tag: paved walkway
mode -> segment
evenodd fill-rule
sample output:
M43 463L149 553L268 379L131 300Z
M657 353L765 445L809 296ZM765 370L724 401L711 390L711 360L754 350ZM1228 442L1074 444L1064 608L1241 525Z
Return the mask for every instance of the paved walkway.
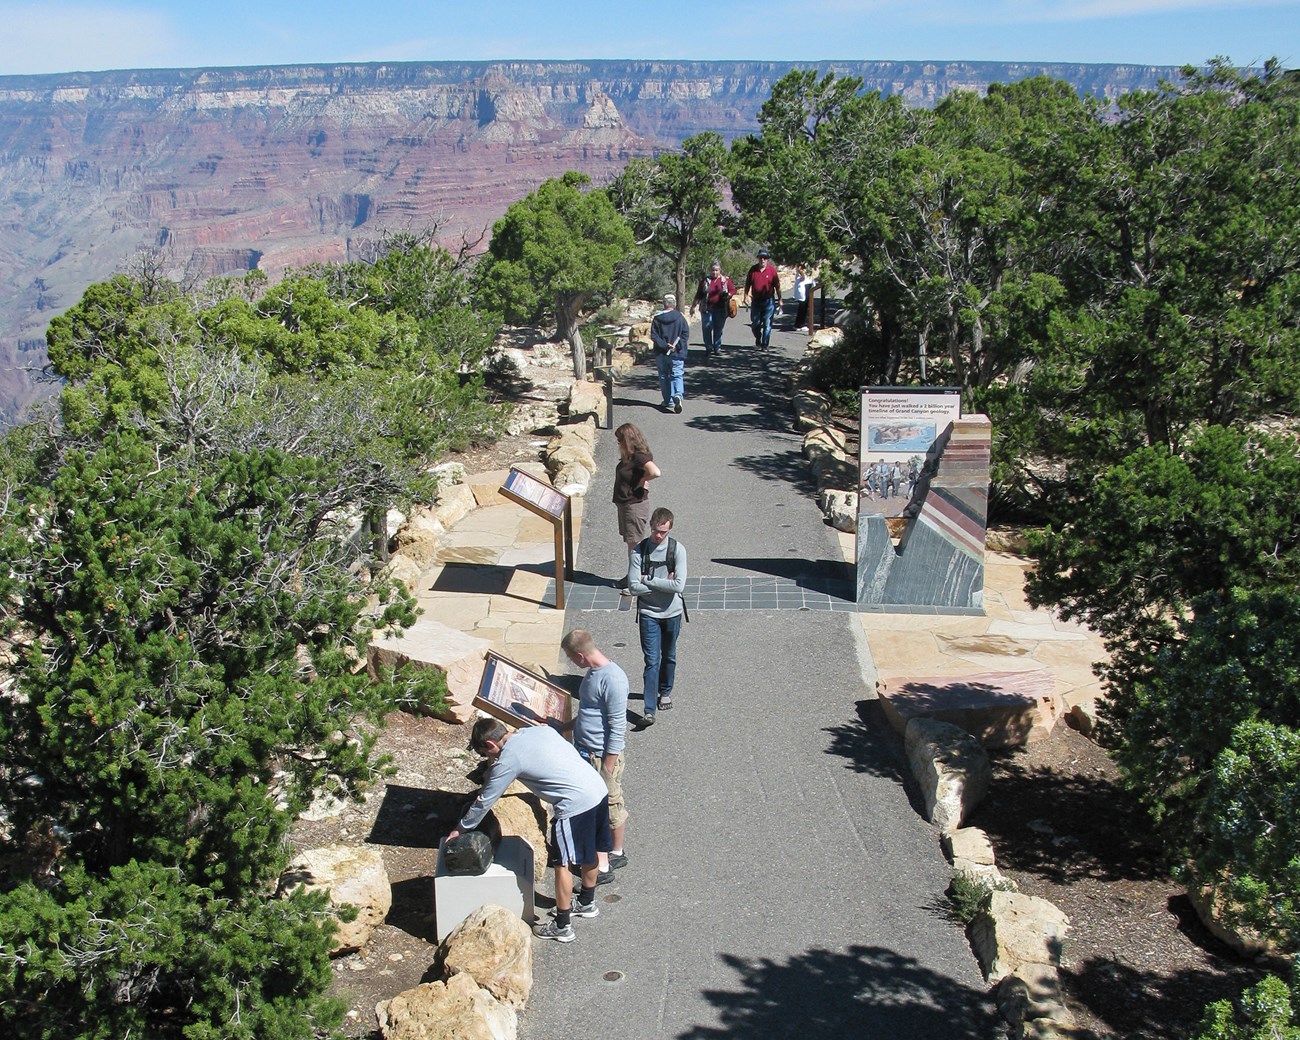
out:
M690 574L745 593L744 601L695 610L681 637L675 707L652 729L631 734L627 763L629 866L599 892L600 918L576 921L576 944L537 944L538 984L521 1022L521 1040L608 1034L632 1038L671 1037L886 1036L891 1039L994 1037L982 981L962 930L944 919L941 908L948 875L935 834L909 803L898 745L874 710L874 673L859 614L805 602L810 591L828 604L847 574L840 537L822 523L791 421L784 373L806 342L802 336L778 333L769 352L740 347L712 367L692 348L684 415L663 414L652 370L639 366L617 390L615 422L633 421L645 431L663 475L651 488L652 504L669 506L676 515L675 534L690 552ZM603 430L596 457L601 469L587 499L578 553L579 586L620 575L626 561L609 498L615 459L613 437ZM633 614L575 593L569 600L564 626L590 628L601 648L626 669L638 698L641 661ZM734 321L726 338L732 344L751 338L742 321Z
M935 835L909 800L905 762L874 698L875 678L1049 669L1069 703L1095 695L1099 642L1085 630L1029 608L1022 595L1024 560L993 552L986 557L986 617L857 613L849 601L853 538L822 525L790 415L784 372L806 343L802 335L777 333L769 353L742 346L710 368L692 348L684 415L662 414L653 370L639 366L617 390L615 422L634 421L645 430L664 476L652 484L652 501L676 512L676 534L689 549L692 622L682 632L676 707L651 730L631 734L628 756L629 866L599 892L600 918L575 921L579 942L536 946L537 985L521 1021L521 1040L592 1036L704 1038L851 1035L962 1040L1000 1036L964 934L940 912L948 875ZM610 496L616 454L611 433L600 431L598 473L587 500L577 500L578 573L563 614L554 608L552 528L494 494L494 478L475 489L482 504L447 536L418 596L427 616L485 639L508 657L543 672L572 671L557 649L564 630L584 626L630 675L637 713L641 662L633 613L619 611L611 581L625 565ZM729 343L750 339L742 320L728 323Z

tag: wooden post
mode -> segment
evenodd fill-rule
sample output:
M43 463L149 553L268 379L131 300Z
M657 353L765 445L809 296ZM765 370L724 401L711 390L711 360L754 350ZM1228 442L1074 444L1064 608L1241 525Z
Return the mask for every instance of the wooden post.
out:
M572 500L567 500L562 522L563 526L565 574L568 579L572 580L574 576L573 522L572 515Z
M556 521L554 525L556 600L555 606L557 610L563 610L565 605L565 580L566 576L565 539L566 524L562 521Z

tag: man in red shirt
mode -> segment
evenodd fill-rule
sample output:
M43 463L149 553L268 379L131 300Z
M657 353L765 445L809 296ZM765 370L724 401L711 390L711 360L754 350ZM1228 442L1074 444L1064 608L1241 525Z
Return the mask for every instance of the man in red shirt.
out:
M779 272L771 262L769 251L765 248L759 248L757 256L757 263L750 268L746 278L742 302L750 305L751 317L751 326L755 339L755 346L769 347L773 319L776 309L782 305Z

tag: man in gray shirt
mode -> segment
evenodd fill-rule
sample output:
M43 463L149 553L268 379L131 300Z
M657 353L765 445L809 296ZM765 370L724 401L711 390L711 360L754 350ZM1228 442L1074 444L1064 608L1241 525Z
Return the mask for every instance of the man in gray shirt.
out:
M585 763L573 746L551 726L541 725L512 731L495 718L480 718L473 727L470 748L492 761L481 791L457 825L447 836L447 841L475 827L515 778L542 800L554 806L547 843L548 863L555 871L555 919L535 930L538 936L568 943L576 938L570 917L598 917L599 910L594 901L598 852L609 852L612 842L609 824L608 797L605 782ZM579 900L573 904L569 865L581 867L582 883Z
M625 866L627 861L623 846L627 815L622 787L629 687L627 675L621 667L606 657L596 646L590 632L579 629L566 634L560 646L574 665L587 669L579 688L579 702L577 714L570 726L573 730L575 747L583 758L596 768L607 785L613 846L607 858L602 856L598 884L614 878L612 868Z
M661 506L652 513L650 522L651 534L631 551L629 566L629 591L637 598L639 635L645 666L643 674L643 726L653 725L658 709L671 710L676 664L676 645L685 611L683 592L687 575L687 554L684 546L671 536L673 513Z

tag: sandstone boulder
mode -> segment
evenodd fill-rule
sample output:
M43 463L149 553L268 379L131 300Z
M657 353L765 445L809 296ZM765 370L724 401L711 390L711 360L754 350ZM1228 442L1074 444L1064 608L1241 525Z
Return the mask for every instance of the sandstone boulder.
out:
M440 487L435 501L434 515L445 531L451 529L456 523L475 509L477 504L472 488L464 482Z
M639 346L644 345L648 346L651 342L651 321L645 321L631 326L628 333L628 338L629 344Z
M986 832L979 828L970 827L957 829L943 836L942 843L945 852L951 861L961 860L983 865L992 865L996 862L994 850Z
M1198 917L1212 935L1242 957L1253 958L1261 956L1281 956L1282 950L1262 934L1248 926L1233 920L1231 912L1231 898L1220 885L1212 883L1195 883L1189 886L1187 893L1190 901Z
M581 497L585 496L589 488L594 472L584 465L574 462L562 466L554 475L551 482L558 490L571 497Z
M1096 732L1099 719L1098 707L1099 701L1095 699L1087 699L1078 702L1070 706L1064 717L1066 724L1086 737L1092 738Z
M412 510L405 522L397 531L393 539L395 547L399 548L410 543L431 540L436 542L446 530L433 508L426 505L417 505Z
M953 724L926 718L913 718L907 724L904 736L906 752L911 770L920 785L927 817L944 834L957 830L963 820L986 795L991 782L991 766L986 752L977 739Z
M1013 1034L1022 1029L1026 1023L1035 1020L1043 1020L1066 1025L1073 1025L1075 1020L1072 1014L1064 1005L1058 970L1054 965L1031 963L1022 965L1002 980L995 993L999 1012L1012 1028Z
M612 368L614 372L616 380L622 377L635 366L636 358L633 352L626 350L616 350L613 355L612 360Z
M1062 946L1069 923L1068 916L1047 900L1014 892L994 891L991 895L988 908L980 913L972 923L969 930L971 942L987 979L992 982L1000 980L1025 964L1044 964L1059 968Z
M547 454L547 467L552 472L560 472L566 465L576 464L584 467L594 474L597 467L590 448L582 443L572 441L561 445Z
M584 381L575 381L571 386L568 398L567 413L570 420L590 417L598 421L605 412L604 386L599 383Z
M437 478L439 491L455 485L464 484L466 477L466 469L462 463L453 461L443 463L430 467L428 472Z
M549 401L535 401L515 405L506 419L506 431L508 435L515 436L531 433L544 432L555 426L560 420L559 406L557 402Z
M285 896L300 888L326 892L335 915L346 905L357 906L358 912L354 920L345 923L340 916L331 955L353 952L365 946L374 930L385 920L392 903L391 885L379 850L370 848L336 845L304 851L292 860L279 880L278 894Z
M834 427L826 426L819 426L806 432L803 442L803 451L806 457L811 457L810 450L817 446L821 446L833 453L843 456L846 449L845 437Z
M555 433L550 439L547 445L547 452L551 453L562 447L574 444L580 444L586 447L589 453L594 452L598 437L596 426L592 420L588 419L582 422L566 423L558 427Z
M825 517L836 530L852 533L857 529L857 515L858 497L856 492L829 488L820 491L819 500Z
M517 836L528 842L533 848L535 881L540 884L545 880L549 871L546 865L545 835L547 824L547 816L542 801L517 782L513 782L490 811L500 826L502 836Z
M531 930L518 915L501 906L485 905L471 912L443 941L438 948L435 964L447 976L464 973L499 1000L515 1008L526 1006L533 982Z
M405 585L410 592L415 591L426 568L426 564L416 557L403 552L398 552L391 556L388 562L378 574L381 579L399 582Z
M477 506L493 506L506 504L506 500L499 494L499 489L508 477L509 469L500 469L466 475L466 484L470 487Z
M401 635L376 634L369 646L367 660L372 677L383 667L396 668L408 663L418 668L431 668L439 671L445 676L448 692L448 706L440 716L449 721L464 722L474 717L473 698L477 693L486 651L492 647L489 641L462 633L430 618L422 617Z
M451 976L448 980L422 984L376 1006L380 1034L386 1040L515 1040L517 1033L517 1013L475 983L470 975L462 973Z

